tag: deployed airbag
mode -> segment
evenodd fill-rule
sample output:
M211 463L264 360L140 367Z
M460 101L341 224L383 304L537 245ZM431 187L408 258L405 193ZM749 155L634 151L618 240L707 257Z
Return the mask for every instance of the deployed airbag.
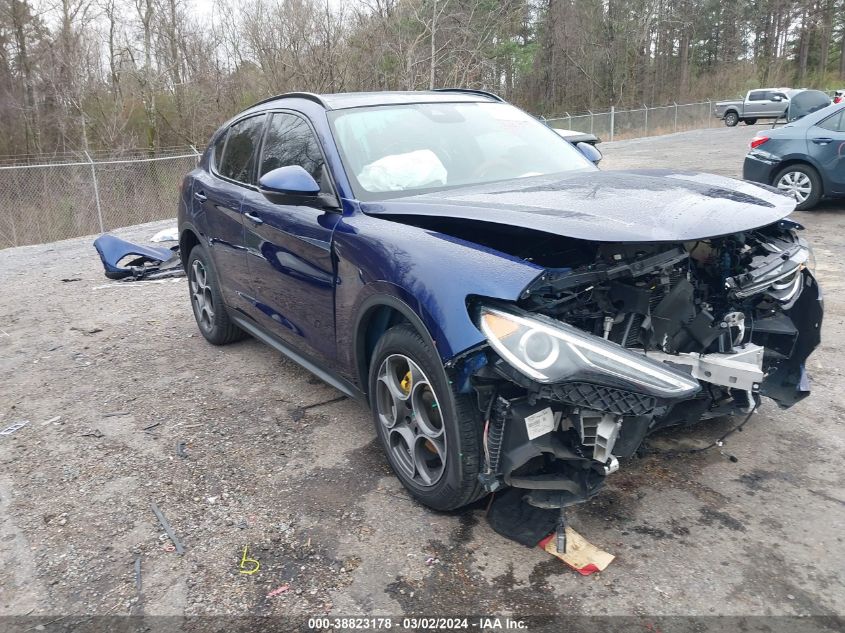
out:
M362 187L371 192L399 191L412 188L418 188L426 186L445 185L447 180L447 170L435 153L430 150L426 149L402 154L389 155L365 166L358 175L358 179Z

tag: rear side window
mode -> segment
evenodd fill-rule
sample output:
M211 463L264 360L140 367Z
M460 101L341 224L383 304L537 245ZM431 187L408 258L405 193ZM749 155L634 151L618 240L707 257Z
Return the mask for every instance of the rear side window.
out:
M819 123L817 126L827 130L840 132L845 131L845 110L840 110L839 112Z
M284 113L274 113L271 119L265 140L263 153L260 166L259 176L279 167L298 165L302 167L322 186L323 165L324 163L318 142L310 126L300 117Z
M768 91L752 91L749 95L749 101L762 101L767 100L768 96Z
M253 184L253 179L257 151L263 130L265 115L261 115L245 119L235 124L229 129L222 159L216 163L220 175L242 183Z

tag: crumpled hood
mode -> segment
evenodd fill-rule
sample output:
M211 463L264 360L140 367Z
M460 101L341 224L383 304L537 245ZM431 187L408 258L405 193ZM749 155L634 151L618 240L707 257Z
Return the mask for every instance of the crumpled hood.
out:
M705 173L667 170L631 170L627 171L579 171L560 177L531 177L490 184L453 189L421 195L392 198L386 201L363 203L362 210L367 214L379 216L432 216L488 222L528 228L585 240L632 242L665 241L685 241L725 235L764 226L782 219L794 210L795 201L771 188L753 183Z

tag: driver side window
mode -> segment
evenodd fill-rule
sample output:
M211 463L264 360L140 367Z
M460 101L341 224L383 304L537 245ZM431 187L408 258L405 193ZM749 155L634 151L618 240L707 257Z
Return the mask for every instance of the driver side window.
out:
M276 168L294 165L298 165L302 167L321 185L321 189L325 189L327 179L324 174L324 160L317 140L309 125L300 117L285 113L274 113L269 124L265 140L260 164L259 177Z

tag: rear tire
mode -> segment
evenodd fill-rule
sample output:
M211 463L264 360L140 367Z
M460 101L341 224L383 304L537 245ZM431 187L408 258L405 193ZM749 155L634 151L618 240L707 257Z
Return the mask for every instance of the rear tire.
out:
M218 277L210 256L201 245L196 245L190 252L187 266L189 293L192 309L200 331L206 340L215 345L225 345L245 338L247 334L231 321L219 289Z
M807 210L817 206L822 196L822 182L816 170L811 166L803 164L795 164L787 167L778 172L773 181L773 185L785 193L792 193L799 194L796 198L797 203L796 210Z
M746 125L751 126L755 125L756 124L758 120L755 118L751 118L753 119L745 119L744 122Z
M725 125L729 127L733 127L737 125L740 119L736 112L731 111L725 114L724 121L725 121Z
M369 393L376 433L393 471L411 495L426 506L443 511L457 509L480 498L484 494L478 480L481 464L482 421L472 396L457 392L443 367L441 360L430 344L409 324L404 323L390 328L377 343L371 359L369 375Z

